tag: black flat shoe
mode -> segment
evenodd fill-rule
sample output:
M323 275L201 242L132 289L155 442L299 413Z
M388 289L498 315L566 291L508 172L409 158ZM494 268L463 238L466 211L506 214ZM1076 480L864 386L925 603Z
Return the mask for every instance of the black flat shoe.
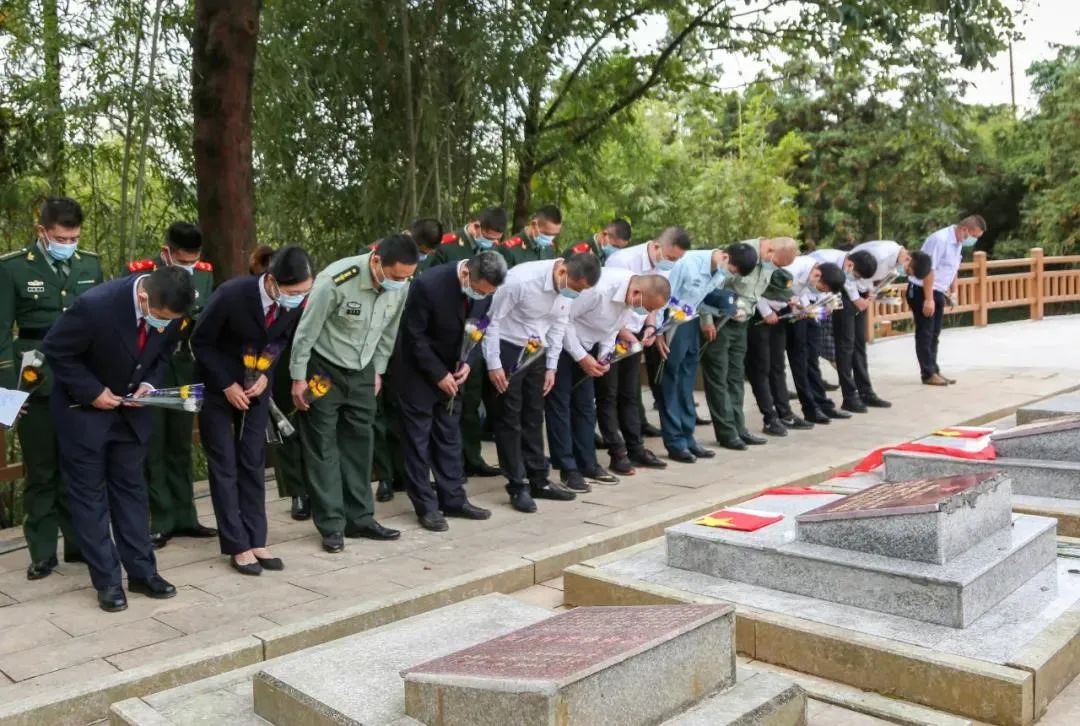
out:
M713 422L710 418L706 418L696 415L695 416L695 426L701 426L709 425Z
M781 419L781 423L788 429L801 430L809 430L813 429L813 424L797 416L792 416L788 418Z
M153 549L158 550L163 548L167 545L170 538L167 534L159 532L155 533L151 532L150 539Z
M732 450L742 451L748 448L747 444L738 438L733 439L727 439L722 441L718 441L718 444L724 448Z
M584 476L578 470L568 471L560 474L561 483L567 488L575 492L582 493L586 493L591 492L591 487L585 480Z
M846 420L852 418L852 414L846 411L836 409L836 408L824 410L825 415L830 419L837 420Z
M353 528L347 528L345 532L345 536L351 538L364 538L381 541L395 540L400 537L400 531L385 527L373 520L368 524Z
M284 571L284 564L281 558L276 557L266 558L261 558L256 555L257 562L264 570L273 571Z
M332 533L332 534L322 536L322 546L325 551L329 553L341 553L344 549L343 535L340 533Z
M394 500L394 491L390 482L386 480L382 480L378 482L375 498L377 502L388 502Z
M653 452L647 449L643 450L630 456L630 460L634 465L652 469L661 469L666 468L667 464L656 456Z
M657 427L648 422L644 422L641 427L641 433L643 437L650 438L654 438L662 436L661 430Z
M128 578L128 591L138 593L154 599L167 599L173 597L177 594L176 588L159 575L155 574L149 578L144 580Z
M684 449L669 451L667 456L672 460L677 462L691 464L697 461L696 457L688 450Z
M537 507L529 492L523 488L522 490L510 493L510 502L512 507L517 511L524 513L536 513Z
M195 527L175 530L170 534L170 538L179 536L193 538L209 538L216 537L218 534L218 530L198 523Z
M582 472L586 478L595 481L606 484L618 484L618 478L598 464L593 469Z
M696 444L688 449L697 459L706 459L716 457L716 452Z
M491 511L477 506L467 501L460 508L452 509L445 509L443 513L445 517L449 517L476 520L488 520L491 516Z
M309 503L309 498L304 496L293 496L291 504L291 518L297 521L305 521L309 519L311 515Z
M840 386L837 384L833 384L828 382L824 382L823 385L825 390L830 392L839 390Z
M27 579L32 581L41 579L50 575L59 563L54 555L47 560L36 562L32 562L28 567L26 574Z
M570 501L576 498L575 492L556 483L549 480L530 482L529 489L530 496L534 499L545 499L557 501Z
M814 413L806 417L806 420L814 424L827 425L831 423L830 418L824 413L820 411L815 411Z
M862 396L862 401L865 406L876 408L892 408L892 403L881 398L875 394L871 394L867 396Z
M787 436L787 428L777 418L766 422L763 431L765 434L778 437L782 437Z
M435 532L446 532L449 528L448 524L442 513L436 510L419 516L418 521L424 529Z
M739 437L743 442L749 446L763 445L767 444L767 439L754 435L748 432L740 432Z
M616 474L626 476L630 476L635 475L636 471L629 457L624 455L612 456L609 469Z
M841 408L843 410L852 413L864 414L868 412L868 408L860 401L843 401Z
M127 602L125 593L120 585L115 585L97 591L97 598L100 609L106 612L119 612L127 609Z
M229 560L232 567L238 572L244 575L253 576L257 576L261 575L263 568L261 561L257 559L255 563L241 564L237 561L235 556L230 556Z
M478 477L482 478L499 476L502 473L500 468L489 464L481 460L476 466L466 466L466 476L471 477Z

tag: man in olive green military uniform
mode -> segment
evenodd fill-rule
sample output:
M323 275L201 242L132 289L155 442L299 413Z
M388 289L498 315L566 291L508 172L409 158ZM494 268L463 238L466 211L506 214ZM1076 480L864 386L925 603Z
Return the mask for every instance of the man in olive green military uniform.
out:
M404 463L401 452L402 448L398 438L398 410L394 399L381 393L377 398L377 410L374 425L374 441L373 468L379 477L376 493L377 502L387 502L393 499L395 491L404 491ZM401 233L416 242L419 252L419 261L414 276L418 276L432 265L435 251L439 248L443 238L443 224L434 218L418 218L410 223L409 228ZM368 251L377 251L378 241L368 246Z
M153 426L147 459L147 475L150 513L151 540L154 547L160 550L174 536L208 538L216 536L217 531L199 523L194 502L194 469L192 453L192 434L194 417L187 412L157 409L153 413ZM213 289L213 269L210 263L201 260L202 232L192 223L177 221L167 229L165 242L156 258L133 261L126 266L126 274L147 274L160 267L171 266L183 268L193 276L196 298L189 314L181 323L181 341L169 361L164 386L171 387L194 383L194 361L189 342L198 314L208 301Z
M553 259L556 257L554 242L562 227L562 217L560 209L553 205L544 205L535 212L524 230L518 235L507 240L499 249L506 259L509 268L525 262Z
M376 399L395 342L410 279L418 263L419 252L416 244L409 236L397 235L380 240L378 251L334 262L318 275L294 338L289 366L294 403L302 413L297 419L310 491L313 518L326 552L341 552L344 548L343 536L385 540L398 538L401 533L384 527L375 520L371 483L373 424L376 413ZM322 397L310 401L308 381L315 374L329 377L333 384Z
M0 258L0 373L5 387L15 388L23 354L40 348L41 342L56 319L71 306L77 296L104 280L100 261L95 253L77 250L83 214L79 204L69 198L51 197L43 203L36 232L38 239L25 248ZM49 412L49 397L52 387L51 374L44 370L44 378L29 398L25 413L18 421L18 434L25 466L24 529L31 561L26 578L33 580L48 576L57 565L58 530L64 534L64 558L65 562L82 561L78 540L70 522L63 482L58 463L57 443ZM13 341L12 326L18 326L18 336Z
M606 225L600 232L570 248L564 256L589 252L595 255L603 264L610 255L629 246L632 232L629 222L625 219L617 218Z
M480 406L485 397L485 385L490 386L487 382L487 370L481 359L472 369L465 385L462 397L461 427L466 477L491 477L500 475L500 469L485 462L481 452L482 430ZM461 261L481 252L495 248L507 227L507 214L501 207L490 207L482 210L467 225L457 232L446 235L433 257L433 265Z

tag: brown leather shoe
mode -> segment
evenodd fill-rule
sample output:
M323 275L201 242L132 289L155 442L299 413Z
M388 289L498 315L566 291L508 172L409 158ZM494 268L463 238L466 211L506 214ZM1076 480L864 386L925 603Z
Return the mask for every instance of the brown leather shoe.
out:
M943 377L939 374L935 373L930 378L923 380L924 385L939 386L945 386L949 385L948 381Z

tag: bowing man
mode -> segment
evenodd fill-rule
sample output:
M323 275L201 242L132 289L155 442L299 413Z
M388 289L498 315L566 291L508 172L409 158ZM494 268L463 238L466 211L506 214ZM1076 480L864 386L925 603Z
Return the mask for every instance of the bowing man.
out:
M446 516L480 520L490 518L490 511L471 504L466 497L460 418L471 368L481 360L481 347L477 344L467 359L461 360L465 324L470 320L479 321L487 316L492 295L507 276L507 264L498 251L482 251L469 258L433 268L411 284L391 364L393 389L399 409L406 490L422 527L435 532L447 531ZM434 489L429 483L434 472Z
M187 314L195 299L191 276L183 268L165 267L146 275L136 275L107 282L84 293L52 326L41 347L53 371L55 387L50 402L53 421L58 434L61 470L66 481L73 524L79 538L101 609L111 613L128 607L121 581L121 562L128 575L128 589L157 599L175 596L176 589L157 574L149 527L148 497L144 466L152 425L151 412L124 397L142 397L163 381L169 357L180 339L180 320Z
M277 361L291 339L301 315L301 306L313 286L313 268L308 254L298 246L286 246L274 253L263 275L237 277L223 284L211 297L192 335L192 347L198 367L198 377L206 384L205 399L199 418L201 440L207 456L211 496L218 525L221 553L229 556L231 566L244 575L259 575L264 570L283 570L283 563L266 548L265 479L266 432L274 364L252 382L246 381L244 355L250 353Z

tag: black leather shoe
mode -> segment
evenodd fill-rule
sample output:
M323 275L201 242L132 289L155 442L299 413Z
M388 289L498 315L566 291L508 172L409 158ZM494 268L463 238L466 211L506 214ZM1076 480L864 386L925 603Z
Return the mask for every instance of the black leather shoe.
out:
M170 538L168 535L160 532L152 532L150 536L151 546L156 550L164 548L167 544Z
M599 433L594 433L594 449L601 449L605 448L605 443L602 437Z
M291 518L297 521L303 521L308 520L311 516L309 498L305 496L293 496L291 504Z
M424 529L435 532L443 532L449 529L448 523L442 513L437 511L428 512L418 517L419 522Z
M65 553L63 559L65 563L86 563L85 558L79 553Z
M689 448L689 451L696 457L700 459L706 459L715 457L716 452L710 449L705 448L696 444Z
M390 482L386 480L380 480L378 484L375 497L377 502L388 502L393 500L394 496L394 491Z
M466 476L471 477L480 477L482 478L498 476L502 473L500 468L489 464L481 460L477 466L466 466Z
M852 418L852 414L843 410L839 410L834 408L824 410L825 415L830 419L839 420L844 420Z
M329 553L338 553L344 551L344 546L343 535L340 533L334 533L322 536L322 546L325 551Z
M646 421L641 425L641 433L643 437L652 438L663 436L661 430L657 427Z
M240 564L237 560L235 556L229 556L230 564L234 570L244 575L253 576L257 576L261 575L263 568L260 560L253 563L244 564Z
M677 462L691 464L696 462L697 458L688 450L684 449L669 451L668 455L670 459Z
M634 453L630 457L631 462L637 466L654 469L661 469L666 468L667 464L656 456L654 453L647 449L643 449L642 451Z
M713 421L709 418L705 418L695 414L695 426L701 426L710 425Z
M510 493L510 502L512 507L516 510L523 513L536 513L537 507L527 488L521 490Z
M866 414L869 408L860 401L855 401L843 401L841 408L843 410L852 413Z
M625 454L612 455L609 469L616 474L624 476L633 476L636 472L630 458Z
M781 419L781 423L788 429L803 430L809 430L813 428L813 424L797 416L792 416L788 418Z
M767 444L767 439L754 435L748 432L740 432L739 437L743 442L749 446L763 445Z
M558 484L549 480L529 482L530 496L534 499L546 499L558 501L569 501L576 498L575 492Z
M347 528L345 532L345 536L351 538L364 538L382 541L395 540L400 537L400 531L384 527L373 519L369 524L364 525L354 528Z
M114 585L97 591L97 598L100 608L106 612L119 612L127 609L127 602L125 593L120 585Z
M218 533L217 529L205 526L201 524L198 524L191 528L186 528L174 530L170 535L170 538L179 536L193 538L209 538L216 537Z
M830 419L826 414L821 411L814 411L813 413L806 417L806 420L814 424L827 425L831 423Z
M32 562L28 567L26 575L28 580L36 580L41 579L51 574L58 563L57 559L54 555L47 560L36 562Z
M862 396L862 401L865 406L876 408L891 408L892 404L888 401L881 398L876 394L873 394Z
M768 435L779 437L787 436L787 429L779 419L773 419L766 422L762 431Z
M460 508L454 509L445 509L443 513L446 517L450 517L475 520L488 520L491 516L491 511L474 505L470 502L466 501Z
M594 481L606 484L618 484L618 478L598 464L593 469L583 472L583 476Z
M177 593L176 588L159 575L154 573L150 578L143 580L128 577L128 591L138 593L154 599L166 599L174 597Z
M566 472L562 472L560 476L561 482L569 489L575 492L586 493L591 492L591 487L585 480L584 476L576 470Z
M740 451L748 449L748 445L738 438L733 439L727 439L722 441L718 441L719 445L727 449Z
M830 392L839 390L840 386L838 384L834 384L827 382L823 383L825 390Z
M276 557L266 558L261 558L256 555L257 562L264 570L273 571L284 571L284 564L281 558Z

